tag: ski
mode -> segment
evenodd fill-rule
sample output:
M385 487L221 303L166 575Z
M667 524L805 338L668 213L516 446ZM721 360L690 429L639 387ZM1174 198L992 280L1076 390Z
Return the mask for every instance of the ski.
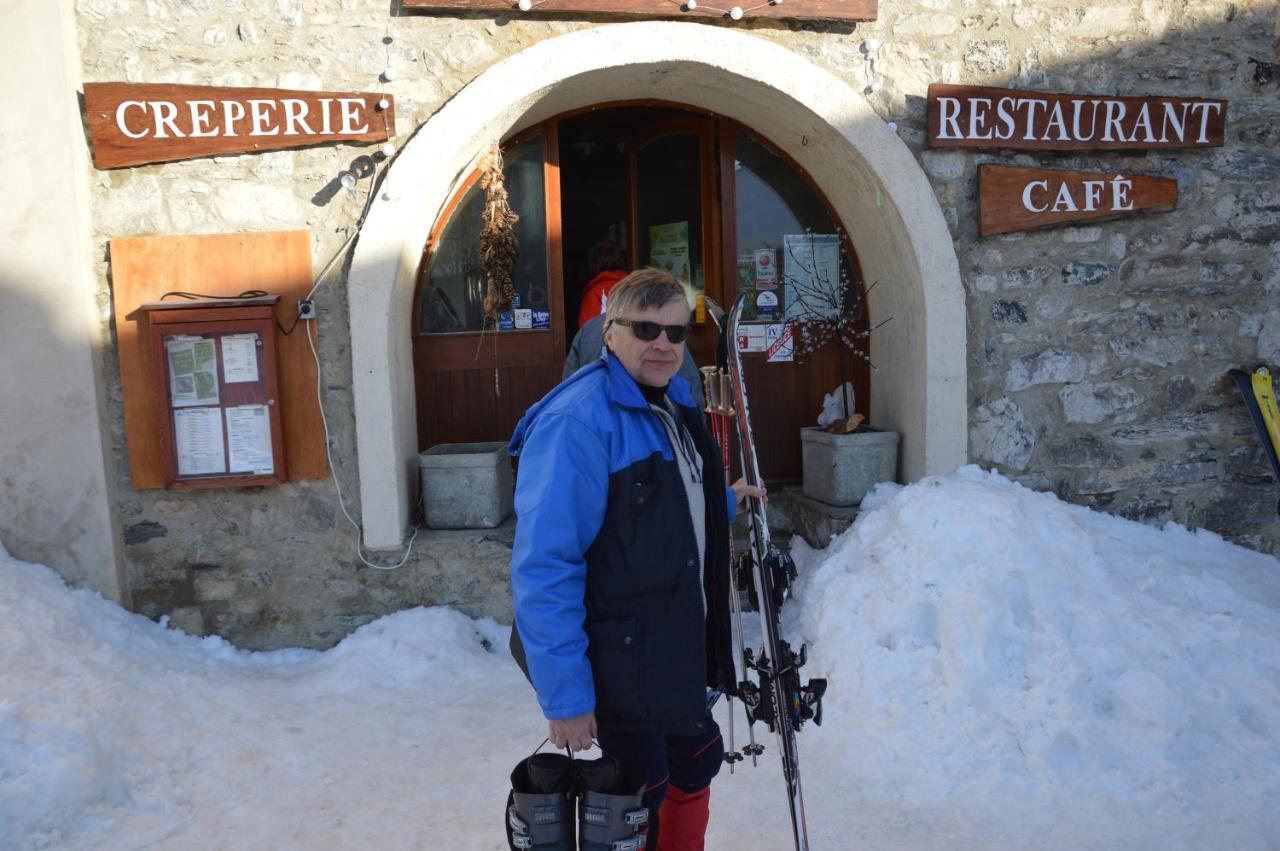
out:
M825 679L814 679L802 685L799 670L807 660L804 646L797 654L780 635L779 615L797 572L789 555L771 544L763 500L748 498L749 548L741 556L738 572L752 574L753 600L762 622L763 640L759 651L742 650L744 666L739 691L746 708L749 728L762 721L777 737L788 797L796 851L809 851L809 844L802 792L796 733L807 719L821 724L821 701L826 689ZM745 297L737 299L720 334L739 440L739 458L743 476L749 485L762 486L754 442L737 338ZM747 680L747 670L755 672L757 683Z
M1230 369L1230 374L1236 384L1266 452L1276 479L1280 483L1280 417L1277 413L1274 389L1270 372L1266 367L1260 367L1252 373L1237 369ZM1276 508L1280 513L1280 504Z

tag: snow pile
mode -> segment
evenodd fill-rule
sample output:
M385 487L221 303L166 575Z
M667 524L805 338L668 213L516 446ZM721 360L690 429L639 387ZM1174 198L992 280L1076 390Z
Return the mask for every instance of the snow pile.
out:
M969 467L954 476L874 491L856 525L822 552L795 545L802 576L786 625L812 643L807 675L831 679L823 727L807 726L799 738L808 823L815 848L1273 849L1280 832L1280 562L1177 527L1158 530L1071 506ZM330 651L241 652L220 639L191 637L124 611L89 592L68 590L47 568L15 562L0 550L0 848L344 849L351 848L504 849L501 814L512 764L539 744L547 732L530 689L506 653L508 629L442 609L413 609L367 624ZM789 817L774 738L761 728L764 757L716 780L707 847L771 851L791 847ZM747 739L739 708L735 743ZM729 732L723 700L717 718Z
M874 492L856 525L821 553L799 546L798 628L811 643L810 676L823 672L831 681L824 726L800 741L822 773L859 812L859 834L877 836L871 848L901 840L921 844L934 827L952 838L952 847L1020 847L1265 848L1280 835L1280 562L1172 524L1163 531L1070 505L969 466L954 476Z
M49 569L0 556L0 848L229 847L353 847L447 847L460 836L493 832L492 799L499 795L512 759L539 731L532 698L505 656L506 629L441 608L405 610L365 626L328 652L289 650L266 653L240 651L218 638L195 638L126 612L87 590L69 590ZM469 756L478 742L472 724L487 690L496 690L525 711L518 738L491 761ZM474 820L457 812L460 790L447 782L452 775L476 788L492 778L488 807L473 807ZM443 790L445 807L424 814L420 808Z

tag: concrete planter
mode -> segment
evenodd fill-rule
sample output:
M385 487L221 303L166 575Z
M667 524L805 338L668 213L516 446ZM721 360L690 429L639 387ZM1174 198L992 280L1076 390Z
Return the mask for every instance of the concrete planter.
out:
M894 431L872 430L848 434L830 434L817 427L801 428L803 483L803 491L806 496L834 506L849 506L858 504L873 485L879 482L896 480L899 434Z
M514 481L510 459L504 442L441 444L419 454L423 507L427 527L441 529L478 528L493 528L498 526L512 513Z

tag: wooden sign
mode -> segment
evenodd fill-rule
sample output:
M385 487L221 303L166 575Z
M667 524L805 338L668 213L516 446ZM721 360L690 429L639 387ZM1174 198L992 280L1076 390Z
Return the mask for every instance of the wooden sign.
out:
M1155 177L982 165L979 169L979 190L980 236L985 236L1130 215L1142 212L1169 211L1177 205L1178 188L1176 180Z
M1224 144L1227 101L1214 99L1151 97L1114 97L1047 93L932 83L927 92L927 127L929 144L934 147L976 147L1035 150L1081 150L1219 147Z
M159 84L85 83L85 106L96 166L105 169L223 154L263 151L330 143L377 142L394 135L394 101L391 96L377 93L320 92L259 88L228 88Z
M585 14L629 18L656 18L702 20L732 17L730 10L737 8L740 14L738 19L760 17L778 20L799 20L810 19L856 21L876 21L878 13L878 0L790 0L774 3L767 0L711 2L709 7L703 3L690 4L669 0L540 0L534 0L527 11L521 10L516 0L403 0L403 8L442 13L477 12L509 12L530 17L548 13L559 15Z

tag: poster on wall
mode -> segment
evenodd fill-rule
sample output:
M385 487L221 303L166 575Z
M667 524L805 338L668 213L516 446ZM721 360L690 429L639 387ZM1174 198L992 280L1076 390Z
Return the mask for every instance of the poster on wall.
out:
M839 234L805 234L784 235L783 274L785 294L785 307L784 318L789 321L819 319L836 315L840 309L843 286L841 270L841 240Z
M196 406L215 405L219 404L215 341L207 338L190 336L170 336L165 339L170 387L171 405L176 408Z
M260 404L252 404L225 408L226 431L229 454L229 473L249 473L255 475L271 475L274 471L274 460L268 406Z
M226 465L224 448L221 409L216 407L199 407L195 408L180 408L173 410L174 435L177 460L177 471L179 476L193 476L226 473Z
M654 225L649 227L650 245L650 265L669 273L685 287L691 307L695 304L689 249L688 221Z

